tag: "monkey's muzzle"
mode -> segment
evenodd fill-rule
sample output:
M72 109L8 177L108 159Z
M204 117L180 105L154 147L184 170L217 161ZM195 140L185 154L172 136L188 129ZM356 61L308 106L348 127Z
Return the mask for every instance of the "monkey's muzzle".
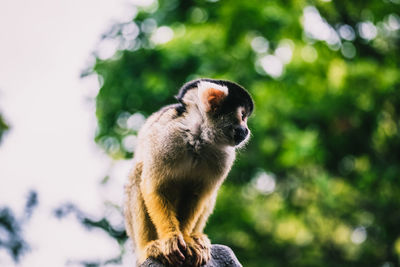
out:
M249 132L250 131L246 128L247 127L239 126L234 129L234 139L235 145L239 145L243 140L245 140Z

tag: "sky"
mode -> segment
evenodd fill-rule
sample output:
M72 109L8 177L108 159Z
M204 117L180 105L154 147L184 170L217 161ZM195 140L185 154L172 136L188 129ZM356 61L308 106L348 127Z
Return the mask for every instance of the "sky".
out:
M72 202L94 217L104 214L105 203L110 202L120 205L123 200L123 187L130 165L129 161L112 162L96 145L93 140L96 127L94 104L93 98L100 87L96 76L80 79L80 73L93 60L91 54L99 43L100 35L116 22L130 20L135 12L133 1L121 0L1 0L0 5L0 112L11 127L0 145L0 206L9 206L20 218L23 214L24 205L29 190L37 190L39 203L31 219L23 228L24 236L30 247L30 251L24 256L18 266L75 266L73 262L81 260L104 260L118 256L120 249L117 243L100 230L87 231L71 215L61 221L53 216L53 211L63 203ZM14 266L13 262L5 250L0 250L0 266ZM132 266L134 261L133 253L127 253L123 260L125 266ZM110 214L110 220L116 224L122 224L122 215ZM111 178L106 186L99 184L108 172Z

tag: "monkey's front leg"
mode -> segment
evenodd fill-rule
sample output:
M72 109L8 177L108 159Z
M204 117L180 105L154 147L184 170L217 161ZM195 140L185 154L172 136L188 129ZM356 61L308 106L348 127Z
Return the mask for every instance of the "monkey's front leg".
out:
M169 200L150 183L141 183L141 187L145 205L152 221L156 228L159 239L150 242L145 248L145 252L144 254L146 258L151 257L161 260L165 264L167 263L173 266L177 266L182 265L185 259L184 253L187 247L182 234L179 229L179 223L176 216L176 209Z
M212 210L215 199L215 194L208 193L202 196L193 197L193 196L185 200L186 204L185 209L186 212L181 221L181 227L187 246L187 257L186 262L191 264L191 266L201 266L211 259L211 243L207 236L202 232L207 219ZM203 227L199 226L200 223Z

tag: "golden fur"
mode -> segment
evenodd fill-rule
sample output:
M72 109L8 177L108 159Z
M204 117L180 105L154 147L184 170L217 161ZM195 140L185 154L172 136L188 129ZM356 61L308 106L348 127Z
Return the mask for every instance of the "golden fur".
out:
M166 264L177 265L184 263L194 266L199 266L209 260L211 243L203 232L207 219L212 212L216 199L218 189L229 172L235 157L235 148L231 140L227 139L207 112L216 108L212 105L218 105L227 94L209 86L209 91L199 93L197 88L188 91L183 98L185 102L185 113L181 116L173 106L166 107L150 116L138 134L138 146L135 152L134 164L126 189L126 198L125 213L127 233L133 240L140 264L149 257L158 258ZM206 111L203 106L211 106Z

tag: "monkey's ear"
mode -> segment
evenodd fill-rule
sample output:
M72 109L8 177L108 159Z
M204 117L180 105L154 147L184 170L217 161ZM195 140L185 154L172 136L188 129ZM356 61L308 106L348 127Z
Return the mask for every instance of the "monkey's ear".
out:
M198 95L200 100L200 104L204 111L206 112L215 111L221 104L228 94L228 88L225 86L220 85L215 83L204 81L200 81L198 84Z

